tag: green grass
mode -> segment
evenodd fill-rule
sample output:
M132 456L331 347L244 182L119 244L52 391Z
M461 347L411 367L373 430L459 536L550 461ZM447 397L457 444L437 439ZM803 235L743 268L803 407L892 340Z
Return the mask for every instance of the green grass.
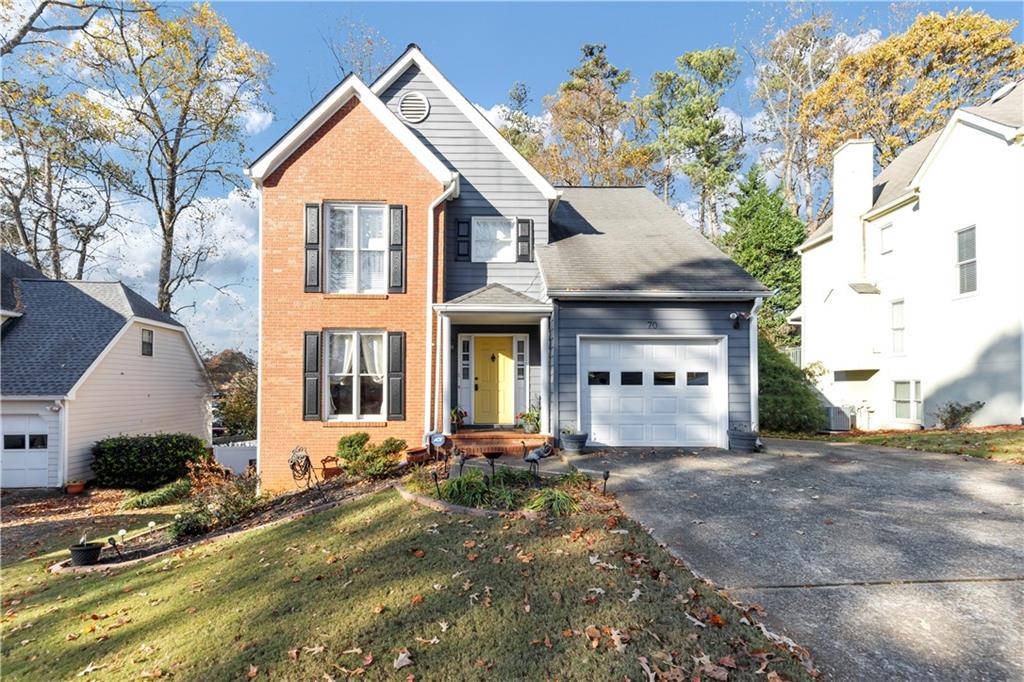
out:
M872 445L969 456L1003 462L1024 463L1024 428L1009 428L999 429L964 429L948 431L938 430L914 431L890 431L847 435L837 434L824 435L794 434L766 434L774 437L841 442L853 442Z
M254 665L259 679L305 680L346 677L346 670L364 667L366 678L404 680L411 672L418 679L645 679L638 656L667 672L674 663L687 680L696 671L693 656L730 657L729 680L765 680L755 673L767 653L772 659L767 668L790 680L809 680L801 666L753 627L739 622L743 614L679 566L634 524L620 519L614 534L605 515L579 515L547 522L449 517L405 502L390 490L300 520L222 540L110 575L48 576L42 567L64 556L67 537L43 537L35 557L4 557L3 671L5 680L73 679L90 665L99 680L135 680L158 669L179 679L243 679ZM395 672L392 664L401 648L408 648L415 665ZM621 653L612 647L612 627L631 638ZM691 623L686 614L708 622L703 629ZM134 516L138 528L155 515ZM599 632L596 649L585 632ZM123 515L107 525L125 524Z

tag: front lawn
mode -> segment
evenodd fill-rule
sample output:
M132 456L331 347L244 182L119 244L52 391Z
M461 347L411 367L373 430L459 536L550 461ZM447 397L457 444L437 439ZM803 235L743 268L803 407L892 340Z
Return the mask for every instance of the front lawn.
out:
M744 614L671 559L639 527L617 515L585 514L544 521L466 518L442 514L403 502L394 491L384 491L296 521L232 537L113 573L51 576L42 569L65 555L68 535L46 536L30 556L4 551L3 664L5 679L126 679L173 675L183 679L240 679L339 680L359 674L372 679L648 679L644 668L663 671L663 679L810 680L800 663L743 620ZM404 649L413 663L397 671L393 665ZM158 514L137 513L136 529Z
M807 434L767 434L775 437L820 440L839 442L855 442L871 445L963 455L1003 462L1024 463L1024 426L969 428L954 430L855 432L848 434L811 435Z

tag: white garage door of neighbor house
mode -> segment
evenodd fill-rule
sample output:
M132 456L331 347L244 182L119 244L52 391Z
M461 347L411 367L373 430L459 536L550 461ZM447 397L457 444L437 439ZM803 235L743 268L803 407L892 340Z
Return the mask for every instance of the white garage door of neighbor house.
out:
M52 451L56 444L51 442L49 425L44 418L34 415L5 415L2 419L2 453L0 453L0 486L7 488L34 487L46 487L48 483L48 469Z
M727 404L724 347L721 339L594 338L581 340L579 366L581 431L589 432L591 444L613 446L724 446Z

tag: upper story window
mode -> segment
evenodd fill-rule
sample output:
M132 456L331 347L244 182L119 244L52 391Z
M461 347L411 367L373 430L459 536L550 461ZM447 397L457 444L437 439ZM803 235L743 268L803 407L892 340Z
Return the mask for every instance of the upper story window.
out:
M141 356L153 356L154 352L154 332L150 329L141 329Z
M960 294L975 292L977 288L976 230L973 225L956 233L957 243L957 260L958 290Z
M880 236L880 253L884 255L893 252L893 226L889 224L880 228L879 234Z
M472 222L471 247L471 258L472 262L491 263L512 263L517 262L515 222L515 218L495 217L473 217Z
M326 402L325 413L329 419L383 419L385 402L386 342L384 333L375 332L332 331L325 334Z
M905 327L904 310L905 306L903 300L891 302L892 351L895 353L904 353L904 341Z
M387 293L387 250L386 207L382 205L326 204L326 245L327 293Z

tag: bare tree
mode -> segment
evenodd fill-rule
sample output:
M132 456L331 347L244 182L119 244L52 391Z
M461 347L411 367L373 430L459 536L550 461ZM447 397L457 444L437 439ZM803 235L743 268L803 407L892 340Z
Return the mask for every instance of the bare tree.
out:
M56 45L59 41L52 34L72 32L86 29L90 23L100 10L114 7L116 3L88 0L37 0L23 9L15 0L0 0L0 25L7 28L0 37L0 58L5 56L22 46L41 44Z
M113 110L124 112L127 130L118 140L137 173L137 195L153 208L161 241L156 303L161 310L172 311L172 297L182 284L202 278L203 267L219 247L208 229L209 218L203 214L202 198L206 192L241 186L244 179L233 171L246 150L246 118L266 109L262 101L269 70L269 57L239 40L222 18L207 5L196 5L176 12L157 14L145 0L133 1L134 14L124 9L104 10L81 39L69 49L68 60L76 65L78 84L103 93ZM179 235L179 224L189 221L198 226L187 239Z
M356 74L360 79L367 83L375 79L389 63L393 56L393 48L385 36L376 28L359 19L344 16L331 31L321 33L321 37L332 58L336 78L340 80L350 73Z

